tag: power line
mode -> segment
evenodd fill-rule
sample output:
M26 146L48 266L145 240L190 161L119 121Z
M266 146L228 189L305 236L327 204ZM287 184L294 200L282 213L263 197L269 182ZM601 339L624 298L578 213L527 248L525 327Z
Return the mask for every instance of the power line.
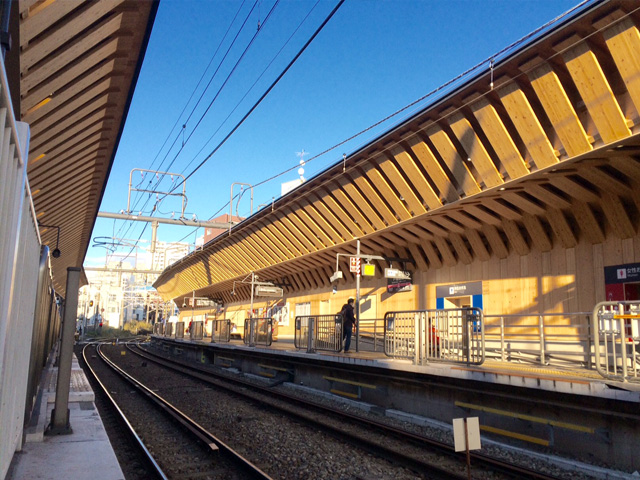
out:
M333 16L341 6L345 0L339 0L338 4L334 8L318 28L281 73L277 77L263 94L235 126L211 152L200 163L197 167L182 180L182 182L175 186L172 191L179 187L183 183L192 176L219 150L261 103L293 65Z

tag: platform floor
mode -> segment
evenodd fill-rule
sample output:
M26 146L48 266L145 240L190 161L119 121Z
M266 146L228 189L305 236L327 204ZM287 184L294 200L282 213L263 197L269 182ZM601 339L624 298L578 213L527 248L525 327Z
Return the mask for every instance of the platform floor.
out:
M41 384L42 388L31 424L26 431L26 442L21 450L15 453L6 480L61 479L86 480L119 480L125 478L109 440L94 402L94 394L74 354L72 365L71 384L69 399L70 422L72 433L67 435L45 435L45 430L51 419L51 413L54 406L57 375L57 367L49 367L45 370Z
M527 362L504 362L488 358L483 364L478 366L434 361L424 365L415 365L411 360L390 358L384 354L384 348L381 342L374 346L372 342L359 340L359 351L355 352L355 340L352 340L352 347L349 353L320 351L308 354L305 349L296 349L293 338L283 337L268 346L260 346L250 347L242 341L235 339L228 343L215 343L217 347L259 350L289 357L312 356L332 362L366 366L374 366L391 370L406 371L498 384L515 386L564 393L591 396L640 403L640 382L621 382L605 379L596 370L578 366L540 365ZM210 337L193 343L211 344ZM188 336L181 341L190 342Z

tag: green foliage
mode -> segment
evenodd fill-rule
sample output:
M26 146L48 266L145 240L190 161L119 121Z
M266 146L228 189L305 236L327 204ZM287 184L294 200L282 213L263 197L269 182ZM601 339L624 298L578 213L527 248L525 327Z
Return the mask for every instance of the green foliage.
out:
M128 332L133 335L136 335L148 333L152 333L154 327L149 323L145 321L140 321L132 320L124 324L124 330Z

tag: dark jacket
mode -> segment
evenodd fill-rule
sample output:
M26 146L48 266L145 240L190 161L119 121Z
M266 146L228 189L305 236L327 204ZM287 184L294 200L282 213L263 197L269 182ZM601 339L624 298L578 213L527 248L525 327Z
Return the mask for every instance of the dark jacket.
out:
M345 326L351 325L355 325L354 307L348 303L342 307L341 313L343 314L343 322Z

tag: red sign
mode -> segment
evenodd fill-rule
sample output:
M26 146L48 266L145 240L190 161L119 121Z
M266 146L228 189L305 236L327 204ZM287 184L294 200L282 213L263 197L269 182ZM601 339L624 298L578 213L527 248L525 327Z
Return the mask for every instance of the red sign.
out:
M350 257L350 272L355 273L360 276L360 258L358 257Z

